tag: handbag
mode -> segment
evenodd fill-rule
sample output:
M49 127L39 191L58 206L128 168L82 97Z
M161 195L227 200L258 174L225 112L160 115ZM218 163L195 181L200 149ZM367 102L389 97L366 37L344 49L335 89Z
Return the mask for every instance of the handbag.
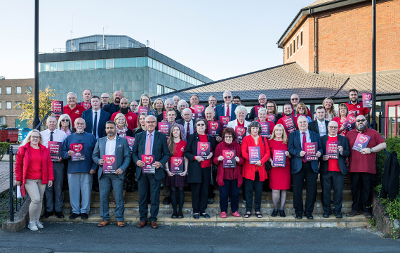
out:
M272 169L272 165L271 162L267 161L265 164L265 168L266 172L267 172ZM265 143L264 138L265 137L261 136L264 146L265 146Z

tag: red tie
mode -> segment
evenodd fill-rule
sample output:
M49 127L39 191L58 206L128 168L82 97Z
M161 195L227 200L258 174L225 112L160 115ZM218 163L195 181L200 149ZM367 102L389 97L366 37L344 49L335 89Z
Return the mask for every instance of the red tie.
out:
M145 155L151 155L151 135L149 132L148 137L148 138L146 146Z
M230 116L229 104L228 106L227 104L227 109L225 117L226 116Z
M190 124L188 121L187 126L186 140L190 139L189 138L190 132Z
M303 145L302 149L304 150L302 151L306 151L305 147L305 143L307 143L306 138L305 132L301 133L303 134L302 141ZM306 162L305 157L304 155L303 159L303 163L305 163Z

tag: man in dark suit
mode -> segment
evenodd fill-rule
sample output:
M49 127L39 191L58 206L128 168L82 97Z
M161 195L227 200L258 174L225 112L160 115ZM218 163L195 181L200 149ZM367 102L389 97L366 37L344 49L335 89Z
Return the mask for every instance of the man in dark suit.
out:
M293 207L294 207L297 219L302 219L303 209L303 202L302 193L304 180L306 180L306 199L304 213L308 219L313 219L312 213L313 211L316 198L316 188L319 168L318 167L318 159L322 154L322 149L320 136L316 133L308 130L308 122L307 118L303 116L299 116L297 121L299 129L293 132L289 135L288 148L289 151L292 156L291 161L291 171L293 183ZM305 143L316 142L317 146L315 152L316 160L306 161L305 158L306 152Z
M327 134L328 134L328 125L329 121L325 120L325 109L321 106L320 106L316 108L316 112L317 120L315 120L309 123L308 125L308 129L311 131L318 133L320 136L321 137Z
M114 94L114 102L106 105L103 108L103 110L107 112L111 115L116 112L120 110L120 101L123 97L123 95L121 91L115 91Z
M148 199L148 189L150 188L151 201L150 218L150 224L153 229L159 228L156 222L159 209L160 188L162 179L164 178L164 167L170 156L166 138L165 135L159 132L155 131L155 128L157 121L153 115L148 115L145 120L145 125L147 130L136 135L136 137L132 153L132 160L137 165L136 170L136 179L138 180L139 196L139 203L140 221L137 227L142 228L147 225ZM155 168L155 174L146 173L142 173L142 168L145 164L142 160L142 155L154 155L155 162L151 165Z
M322 203L324 211L323 217L328 219L331 212L331 190L333 187L334 193L333 202L334 208L333 212L336 218L342 218L341 210L343 199L343 192L344 178L347 173L347 167L344 160L350 155L350 150L347 138L337 134L338 130L338 125L336 121L330 121L328 127L328 134L320 138L321 139L323 154L323 159L321 159L320 170L322 186ZM327 141L338 141L337 149L338 151L338 159L330 158L327 154Z
M237 106L237 105L232 103L232 95L230 91L225 91L223 94L224 103L216 106L215 109L215 118L218 120L220 120L219 116L228 116L230 117L230 121L236 120L236 117L235 110Z
M258 98L259 104L259 105L254 106L251 110L248 116L247 120L249 121L253 121L254 119L258 117L258 109L266 107L267 99L266 95L264 94L260 94Z
M98 225L98 227L103 227L109 224L110 219L109 210L109 197L112 186L115 199L116 206L114 214L116 215L117 225L119 227L124 227L124 201L123 197L124 183L127 168L129 167L130 161L130 149L126 138L116 136L116 124L112 121L106 121L106 129L107 137L105 137L98 139L93 152L92 158L94 162L100 166L98 173L98 178L100 189L100 215L103 220ZM103 165L106 161L103 159L104 155L115 155L116 169L114 173L107 173L107 171L103 171Z
M108 120L110 120L111 115L107 112L101 109L100 108L100 98L97 96L93 96L91 100L91 102L92 108L83 112L82 114L82 118L84 119L86 123L86 127L85 131L89 133L91 133L97 138L95 139L102 138L105 134L105 125Z
M195 122L192 116L192 110L191 112L190 108L187 108L182 111L182 119L176 120L176 123L179 124L183 126L185 131L182 135L185 135L187 141L188 140L189 136L195 132Z

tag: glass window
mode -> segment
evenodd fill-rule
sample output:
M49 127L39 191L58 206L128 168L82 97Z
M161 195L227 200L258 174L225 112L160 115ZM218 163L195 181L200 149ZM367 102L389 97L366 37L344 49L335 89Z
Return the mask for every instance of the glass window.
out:
M20 86L16 86L15 89L15 93L17 94L21 94L22 92L22 87Z
M165 91L164 89L165 93L169 93L177 90L167 87L165 87Z
M129 67L129 58L122 58L121 61L121 67L124 68Z
M74 70L74 62L67 62L67 69L68 71L73 70Z
M299 34L298 36L297 34L297 51L300 47Z
M32 93L32 86L26 86L26 93Z
M44 64L42 63L40 63L40 72L44 72Z
M55 61L54 63L50 63L50 71L56 71L57 69L57 64Z
M2 90L1 86L0 89L0 95L2 91Z
M81 69L83 70L87 70L88 68L88 61L82 61L81 64Z
M81 68L81 62L79 61L75 61L74 64L75 70L80 70Z
M106 67L107 69L114 68L114 59L106 59Z
M96 63L96 61L92 60L93 61L88 61L88 69L95 69Z
M6 101L6 108L7 110L11 110L12 108L12 104L9 100L7 103Z
M144 57L138 57L137 60L137 67L144 67Z
M164 86L159 84L157 84L157 95L162 95L164 92Z
M1 101L0 103L0 110L1 108Z
M11 94L12 90L11 87L6 87L6 94Z
M129 67L136 67L136 58L129 58Z
M50 64L48 63L44 63L44 70L45 72L50 71Z
M6 125L6 117L2 116L1 118L0 116L0 124L5 125Z
M121 68L121 60L119 57L118 59L114 59L114 68Z
M287 58L288 60L290 56L289 51L289 47L287 47Z
M301 31L300 36L300 40L301 42L300 43L302 47L303 45L303 31Z
M17 101L15 102L16 108L14 109L21 109L22 101Z
M296 51L296 42L297 41L293 40L293 53L297 52Z
M57 65L57 71L63 71L64 69L64 62L58 62Z
M102 69L106 66L103 66L103 60L96 60L96 69Z

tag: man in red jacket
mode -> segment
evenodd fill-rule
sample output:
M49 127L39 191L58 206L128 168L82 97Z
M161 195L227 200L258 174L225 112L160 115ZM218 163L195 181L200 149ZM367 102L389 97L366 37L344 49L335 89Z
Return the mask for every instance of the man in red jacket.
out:
M133 131L137 126L138 117L135 113L130 111L129 108L129 102L126 98L122 98L120 101L120 110L117 112L113 113L111 117L111 121L114 121L114 119L118 113L120 113L124 114L125 117L128 125L128 128L132 130Z

